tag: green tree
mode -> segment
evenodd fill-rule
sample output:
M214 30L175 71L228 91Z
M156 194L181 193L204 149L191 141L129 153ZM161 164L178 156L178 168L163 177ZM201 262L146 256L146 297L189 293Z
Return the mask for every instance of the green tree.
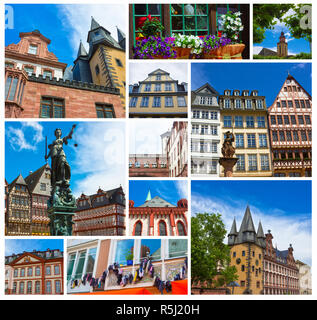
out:
M286 25L289 29L292 36L297 39L303 39L307 40L310 44L310 49L311 51L312 35L312 20L311 22L312 6L309 4L299 4L293 8L294 12L293 14L283 19Z
M268 29L273 29L276 24L278 19L280 20L287 11L295 7L293 4L254 4L253 9L253 43L261 43L265 38L264 32Z
M222 286L237 279L236 271L235 267L230 267L230 249L228 245L224 244L224 239L226 235L226 230L220 214L197 213L195 217L192 217L191 228L191 264L192 280L193 282L202 281L202 282L206 281L209 286ZM218 280L214 280L217 275Z

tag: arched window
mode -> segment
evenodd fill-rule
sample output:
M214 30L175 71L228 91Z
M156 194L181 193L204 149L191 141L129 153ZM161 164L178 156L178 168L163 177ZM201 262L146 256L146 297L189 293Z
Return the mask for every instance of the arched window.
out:
M164 221L160 221L159 224L159 235L162 236L166 236L167 234L166 225Z
M50 294L51 293L52 293L51 281L46 281L46 293Z
M139 220L135 225L134 235L137 236L141 236L142 234L142 224Z
M32 281L28 281L27 284L27 294L32 294Z
M184 226L182 222L178 221L177 223L177 227L178 235L181 236L186 236L186 232Z
M35 292L36 294L40 294L40 281L36 281L35 286Z

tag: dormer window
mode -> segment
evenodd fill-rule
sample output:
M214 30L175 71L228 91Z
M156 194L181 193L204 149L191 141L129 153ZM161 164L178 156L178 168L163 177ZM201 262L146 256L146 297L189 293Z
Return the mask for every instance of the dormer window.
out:
M226 96L230 95L230 91L228 90L226 90L225 93L225 95L228 95Z
M30 54L36 55L37 54L37 50L39 48L35 45L32 45L32 43L29 47L28 52Z
M46 70L44 70L43 73L43 78L47 78L52 79L52 71Z
M161 75L156 75L156 80L161 80Z
M239 96L239 91L235 91L234 94L235 96Z
M253 91L252 94L253 96L257 96L257 92L255 91Z

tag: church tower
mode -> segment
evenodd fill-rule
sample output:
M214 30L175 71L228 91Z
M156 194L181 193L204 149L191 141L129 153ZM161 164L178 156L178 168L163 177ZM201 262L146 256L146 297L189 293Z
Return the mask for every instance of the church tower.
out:
M281 34L279 40L280 40L277 44L277 53L279 57L284 57L288 56L288 44L285 37L284 32L281 32Z
M234 294L263 294L263 262L265 243L265 238L261 222L259 224L257 233L255 230L249 205L247 207L239 230L237 233L236 220L234 219L230 232L228 235L228 244L230 248L231 261L230 265L236 267L239 278L238 279L239 286L234 289Z

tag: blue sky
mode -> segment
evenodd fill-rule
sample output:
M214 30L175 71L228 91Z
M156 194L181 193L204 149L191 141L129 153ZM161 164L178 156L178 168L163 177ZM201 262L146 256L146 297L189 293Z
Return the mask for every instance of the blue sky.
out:
M266 98L267 108L271 105L282 86L289 72L304 88L310 95L312 90L312 72L311 63L257 63L192 63L191 76L192 90L196 90L207 82L220 94L223 94L225 89L252 90L258 90L260 95L264 95Z
M5 242L5 256L10 256L8 255L23 253L23 251L31 252L32 250L44 251L48 249L59 249L60 251L64 251L64 244L63 240L32 239L16 239L14 240L10 239L6 239Z
M143 204L147 198L148 192L150 189L152 199L153 197L158 196L172 204L177 206L177 201L183 198L188 199L188 185L186 180L179 180L175 181L167 180L130 180L129 185L129 200L134 200L134 206L137 207Z
M54 132L56 128L61 128L63 137L69 133L73 124L77 124L73 136L68 145L64 147L67 159L71 167L71 187L74 194L78 196L83 192L88 195L96 193L100 186L103 190L107 190L118 187L121 183L125 191L125 125L122 121L110 122L33 122L7 122L5 126L5 177L10 184L20 173L26 178L30 171L34 171L45 164L44 156L45 154L45 135L49 145L55 139ZM74 147L76 143L79 147Z
M256 54L260 52L262 48L267 48L277 52L277 45L281 32L284 32L285 37L288 44L288 54L293 55L301 53L301 52L310 53L310 49L309 42L304 39L295 39L291 34L289 28L285 24L285 23L280 21L280 20L275 18L275 23L273 30L266 30L264 36L265 34L265 39L259 44L254 44L253 49L253 53ZM295 14L292 8L281 18L289 16Z
M236 218L237 225L239 229L247 204L250 208L256 229L260 220L265 233L270 229L274 237L273 242L280 250L286 250L291 242L294 248L295 258L311 264L312 224L312 196L311 181L299 181L287 180L277 181L234 181L192 181L191 185L192 193L191 197L192 207L192 215L201 212L218 212L221 214L227 230L229 232L234 218Z
M52 41L48 47L49 51L54 53L61 62L71 65L76 58L81 39L88 53L87 35L90 29L91 19L92 15L97 22L111 32L112 37L117 41L117 32L116 25L125 32L126 23L125 22L125 13L122 5L113 4L109 5L97 4L93 5L79 4L69 4L65 5L59 4L9 4L13 8L14 16L13 28L6 28L5 33L5 45L19 42L19 32L30 32L37 29L46 37Z

